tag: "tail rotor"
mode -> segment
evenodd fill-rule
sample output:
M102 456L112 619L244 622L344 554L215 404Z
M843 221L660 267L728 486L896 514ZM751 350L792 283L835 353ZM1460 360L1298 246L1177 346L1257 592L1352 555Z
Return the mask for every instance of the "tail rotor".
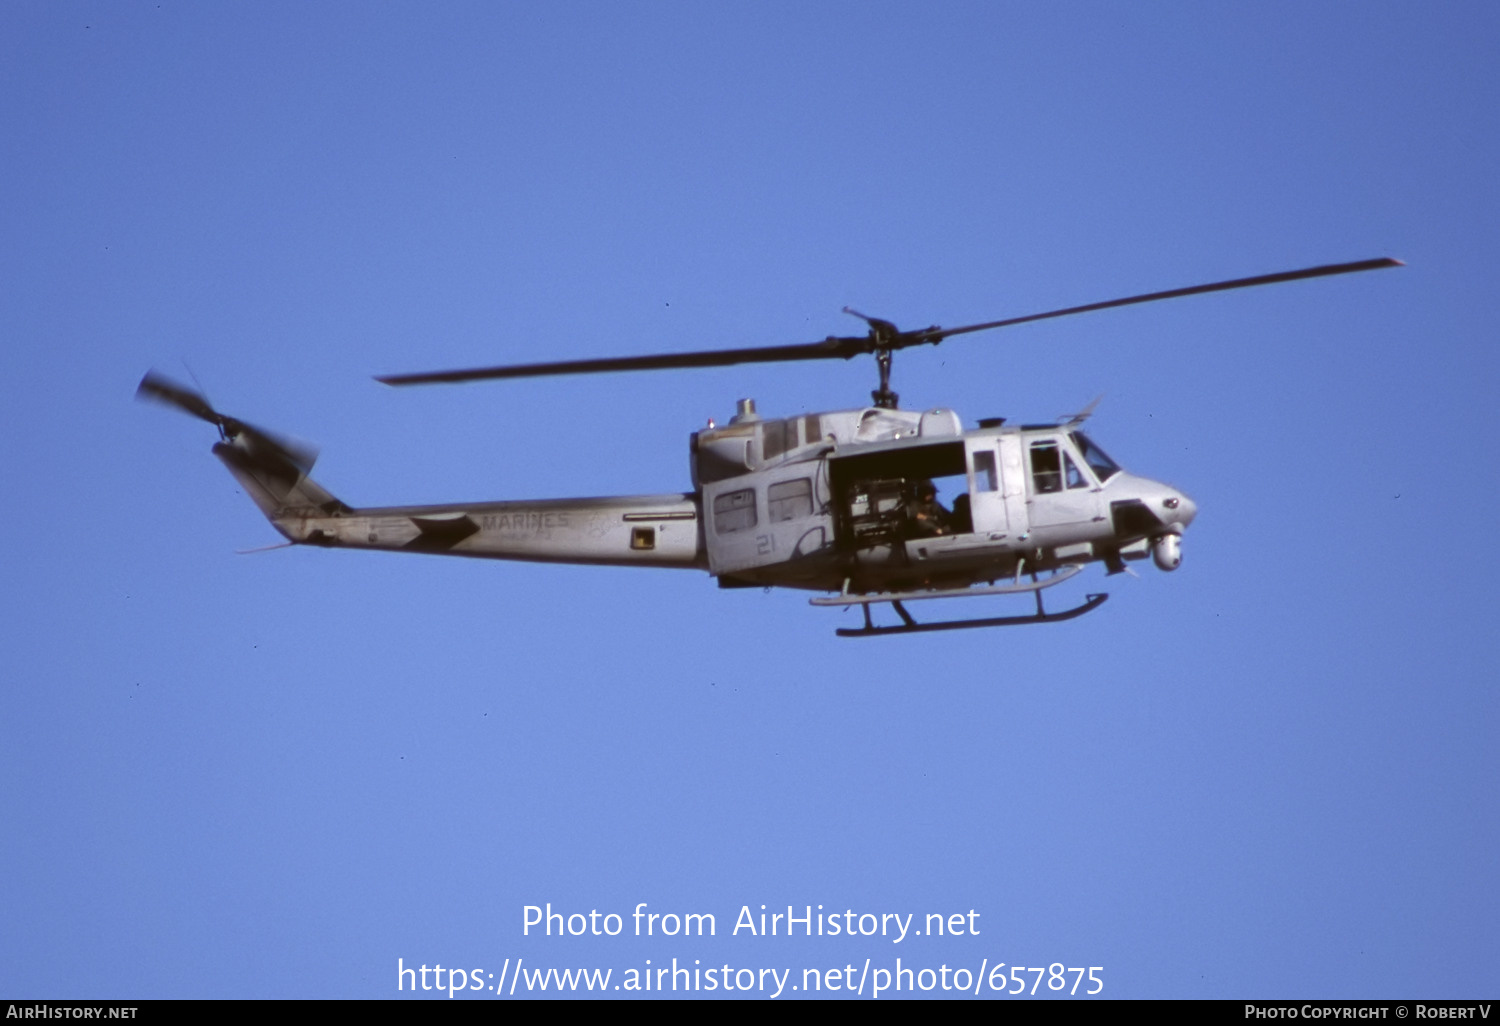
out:
M171 379L153 370L144 376L136 392L137 399L167 405L213 425L218 429L222 443L239 450L239 454L266 471L293 481L307 474L316 461L317 448L278 435L217 411L199 391Z

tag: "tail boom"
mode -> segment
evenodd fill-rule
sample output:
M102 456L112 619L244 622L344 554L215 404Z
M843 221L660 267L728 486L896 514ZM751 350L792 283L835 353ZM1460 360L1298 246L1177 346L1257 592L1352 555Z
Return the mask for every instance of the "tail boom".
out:
M285 504L266 513L278 530L292 542L329 547L398 551L538 562L707 569L697 497L689 493L675 494L396 507L327 509L318 502ZM304 477L303 482L324 496L328 494Z

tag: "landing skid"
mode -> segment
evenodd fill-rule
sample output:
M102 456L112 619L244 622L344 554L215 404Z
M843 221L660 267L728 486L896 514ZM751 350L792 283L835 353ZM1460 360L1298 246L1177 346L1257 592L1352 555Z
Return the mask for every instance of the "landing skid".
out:
M1042 608L1041 595L1037 592L1037 613L1031 615L924 623L917 623L905 609L900 600L891 600L891 604L903 621L901 625L876 626L872 623L868 603L863 605L865 624L862 629L838 628L836 634L842 637L858 637L915 633L935 631L994 627L1059 622L1074 619L1091 611L1104 603L1108 597L1106 593L1088 594L1083 604L1060 612L1048 613Z

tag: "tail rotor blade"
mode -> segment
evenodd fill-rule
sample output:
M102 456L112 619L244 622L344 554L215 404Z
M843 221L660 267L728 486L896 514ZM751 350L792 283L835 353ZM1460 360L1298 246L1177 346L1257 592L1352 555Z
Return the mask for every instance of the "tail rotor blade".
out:
M277 434L219 412L196 390L173 380L153 370L144 375L135 396L142 401L150 401L173 407L216 426L225 442L238 448L255 463L294 478L307 473L315 462L318 452L316 447Z
M318 453L317 447L266 430L231 418L225 418L234 428L227 433L231 439L246 450L252 458L262 463L281 462L288 464L300 474L307 474L315 463Z
M152 401L174 407L223 429L225 420L198 391L174 381L153 370L144 376L137 389L136 398L143 401Z

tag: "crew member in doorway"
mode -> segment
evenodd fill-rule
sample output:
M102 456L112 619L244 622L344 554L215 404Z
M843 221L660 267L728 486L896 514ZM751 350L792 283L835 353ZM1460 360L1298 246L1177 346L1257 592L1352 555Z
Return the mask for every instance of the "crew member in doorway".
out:
M907 516L909 527L914 536L923 537L939 536L951 533L951 515L936 499L936 488L932 481L925 480L918 483L912 500L908 503Z

